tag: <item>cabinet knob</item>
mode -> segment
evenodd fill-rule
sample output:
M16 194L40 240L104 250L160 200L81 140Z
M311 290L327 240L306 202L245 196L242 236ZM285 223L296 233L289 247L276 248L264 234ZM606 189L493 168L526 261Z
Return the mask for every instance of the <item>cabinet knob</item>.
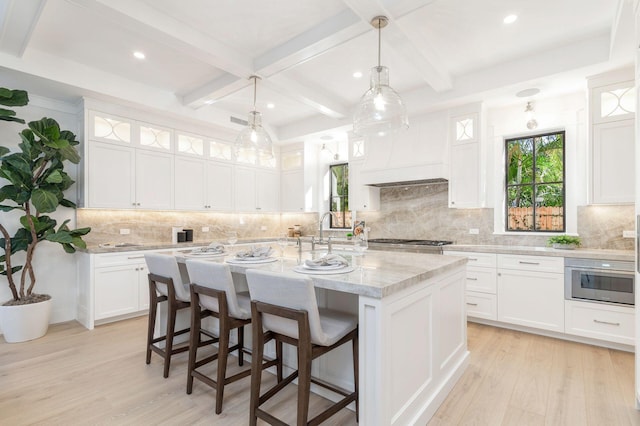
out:
M136 205L135 201L134 203L132 203L133 206L137 206Z
M455 205L455 201L451 201L451 205Z

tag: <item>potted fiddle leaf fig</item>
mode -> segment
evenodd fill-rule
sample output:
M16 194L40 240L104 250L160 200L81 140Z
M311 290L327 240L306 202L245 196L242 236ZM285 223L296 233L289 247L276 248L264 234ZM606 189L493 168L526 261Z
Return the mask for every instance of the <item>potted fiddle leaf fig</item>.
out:
M40 337L47 332L52 297L34 292L36 281L34 261L38 245L45 241L60 244L67 253L74 253L76 249L87 247L82 238L91 228L69 229L67 219L60 225L49 215L62 207L77 208L73 202L65 198L64 193L74 182L64 170L64 162L79 163L80 157L75 147L79 143L72 132L60 129L59 124L51 117L30 122L19 134L21 141L18 145L19 151L11 152L6 143L0 145L0 246L0 279L6 279L13 299L0 305L0 326L7 342L25 341ZM28 95L25 91L0 88L0 105L12 107L28 105ZM0 108L0 120L25 124L11 109ZM12 236L10 230L15 230Z

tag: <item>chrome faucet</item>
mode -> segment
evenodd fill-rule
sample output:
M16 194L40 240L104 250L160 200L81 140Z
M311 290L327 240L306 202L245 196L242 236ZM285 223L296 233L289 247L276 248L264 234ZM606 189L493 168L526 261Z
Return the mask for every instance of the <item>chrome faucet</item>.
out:
M319 224L319 239L318 243L323 243L323 222L327 215L331 215L332 211L328 211L324 213L323 214L320 219Z
M320 241L315 241L315 237L313 235L311 239L312 251L316 250L315 249L315 245L318 244L327 244L328 248L328 253L330 254L332 251L332 243L331 238L333 237L328 237L327 241L325 242L318 240Z

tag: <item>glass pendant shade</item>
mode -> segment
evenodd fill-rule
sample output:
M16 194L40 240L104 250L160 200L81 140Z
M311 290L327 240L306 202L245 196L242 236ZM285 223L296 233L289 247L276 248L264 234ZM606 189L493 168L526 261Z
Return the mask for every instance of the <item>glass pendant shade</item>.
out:
M248 124L237 136L235 143L236 152L241 150L248 151L255 151L258 157L265 157L272 158L273 156L272 141L269 135L262 126L262 120L261 113L257 111L250 111L248 117Z
M389 86L389 71L387 67L383 66L377 66L372 68L371 73L370 88L361 98L354 114L353 127L354 133L361 135L371 135L382 136L400 130L404 130L408 128L409 124L405 105L397 92Z
M262 117L260 112L256 111L256 91L257 89L256 82L259 77L253 76L250 78L254 80L254 93L253 110L249 112L247 125L238 135L234 144L236 155L242 152L255 152L255 158L266 158L270 159L274 157L273 150L273 146L271 138L262 125Z

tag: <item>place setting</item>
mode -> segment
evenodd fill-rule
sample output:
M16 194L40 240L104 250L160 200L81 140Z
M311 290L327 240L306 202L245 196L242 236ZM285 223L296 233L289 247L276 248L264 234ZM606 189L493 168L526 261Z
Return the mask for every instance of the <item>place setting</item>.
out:
M218 257L222 257L229 253L227 253L223 244L217 242L213 242L206 247L197 248L188 253L183 254L186 257L203 258Z
M321 275L340 274L352 272L356 269L343 257L336 254L328 254L326 255L314 260L308 259L301 264L293 268L293 271L304 274Z
M272 257L273 249L269 246L252 246L249 250L241 251L237 252L234 257L226 259L226 262L232 264L254 264L269 263L274 262L279 259L275 257Z

